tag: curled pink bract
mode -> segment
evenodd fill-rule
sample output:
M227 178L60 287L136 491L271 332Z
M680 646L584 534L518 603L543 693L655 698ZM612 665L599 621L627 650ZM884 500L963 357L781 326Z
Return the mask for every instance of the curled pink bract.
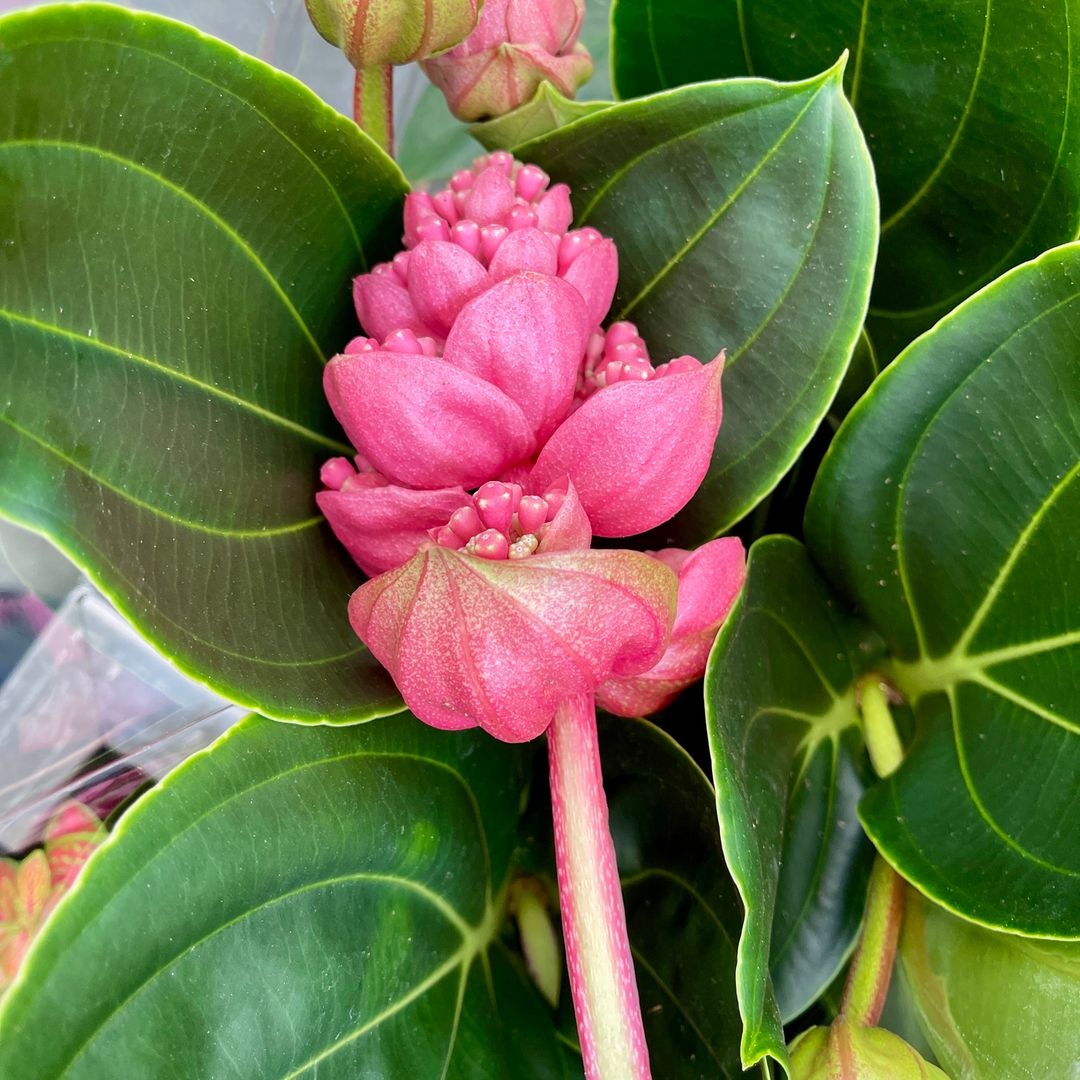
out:
M678 574L678 607L669 645L660 661L652 668L635 676L610 678L596 692L597 704L609 712L625 716L644 716L662 709L680 692L703 675L715 637L741 590L746 574L744 547L738 538L728 537L709 542L694 551L666 549L653 554Z

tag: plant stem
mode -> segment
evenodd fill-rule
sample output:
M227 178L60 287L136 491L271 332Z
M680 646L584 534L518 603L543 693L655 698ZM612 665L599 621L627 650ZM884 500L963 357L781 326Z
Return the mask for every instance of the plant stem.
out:
M353 106L354 119L358 126L392 157L393 155L393 65L384 65L357 69L354 83Z
M872 871L868 889L867 904L859 939L851 964L842 997L839 1015L853 1023L869 1026L876 1025L884 1005L891 979L904 906L904 882L879 855Z
M863 723L864 739L874 768L879 776L886 777L896 770L903 760L904 752L892 718L885 686L877 675L871 673L859 682L859 700Z
M566 699L557 711L547 734L560 902L569 975L587 1080L649 1080L650 1070L621 891L603 787L593 695L583 694Z

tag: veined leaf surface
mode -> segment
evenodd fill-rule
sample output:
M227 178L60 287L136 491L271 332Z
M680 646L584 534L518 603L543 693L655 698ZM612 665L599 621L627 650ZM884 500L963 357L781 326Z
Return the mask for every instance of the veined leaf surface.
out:
M1080 804L1080 589L1076 546L1080 517L1080 245L1070 243L1018 268L968 300L904 353L844 422L820 472L807 509L806 532L811 551L839 589L858 604L884 637L895 660L890 675L915 706L921 729L901 769L867 795L859 812L872 840L900 872L941 905L988 926L1036 936L1080 938L1080 844L1074 824Z
M621 277L609 320L635 321L656 363L687 353L707 362L726 348L723 421L709 474L688 507L653 537L655 546L691 546L724 531L761 500L794 462L824 416L844 374L863 321L877 241L877 195L864 142L841 87L841 66L795 85L745 79L690 87L612 107L518 148L518 157L536 162L573 189L577 225L592 226L616 239Z
M80 564L142 632L184 669L234 700L284 719L359 720L401 707L393 686L348 627L346 601L361 579L317 513L314 501L320 461L348 450L322 396L322 363L355 332L348 280L386 250L398 230L404 185L395 166L349 123L298 83L178 23L91 3L12 15L0 21L0 460L0 512L48 536Z
M787 537L766 537L751 548L746 586L718 636L706 673L705 700L724 853L746 910L740 942L737 986L743 1023L742 1058L746 1067L768 1056L788 1065L782 1023L810 1006L835 976L853 944L861 919L873 850L858 825L855 806L873 778L863 746L856 704L855 678L881 657L881 642L866 624L848 613L816 571L803 546Z
M1075 82L1080 44L1080 2L1053 0L1033 6L1025 0L981 0L943 5L937 0L867 0L840 4L827 0L616 0L613 11L613 65L616 90L623 97L650 94L685 83L750 74L780 79L804 79L833 61L845 48L852 51L845 82L874 159L882 207L881 247L868 325L875 345L885 363L962 299L1013 266L1055 244L1075 239L1080 224L1080 110Z

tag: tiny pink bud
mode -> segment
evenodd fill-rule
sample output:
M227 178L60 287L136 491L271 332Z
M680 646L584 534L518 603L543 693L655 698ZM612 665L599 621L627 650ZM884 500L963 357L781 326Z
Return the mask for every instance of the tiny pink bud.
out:
M518 205L512 208L507 215L510 230L514 231L527 228L532 228L536 226L538 218L536 212L526 206Z
M419 240L449 240L450 236L448 225L441 217L433 215L420 222L417 227L416 234Z
M452 191L444 189L431 198L433 209L452 226L457 223L459 213Z
M517 503L521 498L520 487L496 482L487 482L479 488L474 497L477 510L486 527L508 534Z
M558 183L548 191L537 204L538 226L546 231L554 233L564 233L569 227L573 219L573 212L568 185Z
M422 354L422 348L416 336L410 329L399 329L390 334L384 342L383 348L396 353L409 355Z
M460 538L448 524L435 531L435 540L441 546L454 550L459 550L465 545L465 541Z
M346 480L356 475L356 471L346 457L335 457L324 463L320 470L320 480L324 487L333 490L339 490Z
M465 506L455 511L449 520L449 526L464 543L483 530L484 525L474 506Z
M453 227L451 234L452 241L476 257L481 248L481 230L477 223L466 219L457 222Z
M509 542L507 536L500 531L493 529L486 529L473 538L467 546L467 550L481 558L496 560L502 560L508 558L509 548Z
M527 534L535 533L547 520L550 508L545 499L539 496L530 495L522 498L517 511L519 523L522 533Z
M532 202L536 197L549 183L549 176L537 166L529 164L522 167L519 171L516 178L516 188L517 194L528 202Z
M474 180L474 175L471 169L462 169L453 174L450 181L450 187L455 192L463 192L467 190L471 187Z
M482 261L489 262L493 258L504 238L508 235L509 231L505 226L495 226L489 225L483 227L480 231L481 242L480 247Z

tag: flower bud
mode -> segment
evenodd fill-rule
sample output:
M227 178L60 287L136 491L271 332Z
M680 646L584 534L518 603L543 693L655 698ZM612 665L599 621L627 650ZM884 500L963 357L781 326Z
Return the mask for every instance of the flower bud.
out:
M342 49L351 63L358 69L389 64L403 64L438 53L462 41L476 25L479 0L337 0L306 0L308 13L316 29L326 40Z
M845 1080L948 1080L946 1074L926 1061L905 1041L885 1029L868 1027L839 1018L829 1028L814 1027L800 1035L791 1046L791 1080L834 1080L841 1077Z
M422 62L426 74L442 90L453 113L462 120L472 121L505 115L530 101L541 84L549 81L562 95L572 98L577 88L591 76L594 67L588 51L577 42L585 10L584 0L485 0L478 25L465 41L445 54Z

